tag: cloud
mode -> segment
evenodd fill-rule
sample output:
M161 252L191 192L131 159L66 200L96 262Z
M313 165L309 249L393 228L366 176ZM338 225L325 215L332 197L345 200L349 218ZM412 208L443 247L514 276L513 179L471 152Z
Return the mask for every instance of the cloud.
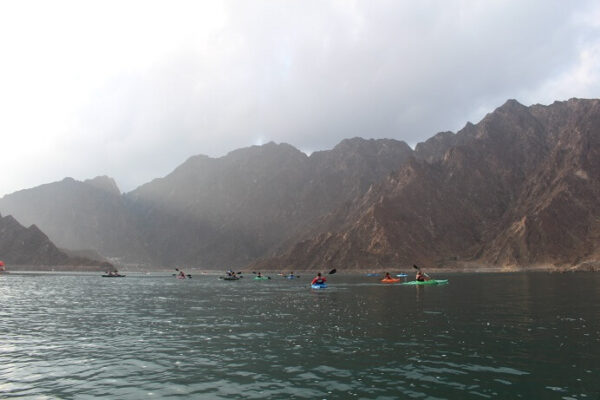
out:
M342 139L353 136L397 138L413 145L443 130L458 130L469 120L475 122L511 97L526 104L545 103L575 97L597 97L600 71L600 8L593 2L533 1L419 1L275 1L194 2L190 1L50 2L20 1L0 3L0 45L7 61L0 64L0 139L6 164L11 165L11 174L0 179L0 194L70 176L80 179L106 174L115 177L122 189L129 190L156 177L163 176L193 154L219 156L240 147L268 141L287 142L306 151L330 148Z

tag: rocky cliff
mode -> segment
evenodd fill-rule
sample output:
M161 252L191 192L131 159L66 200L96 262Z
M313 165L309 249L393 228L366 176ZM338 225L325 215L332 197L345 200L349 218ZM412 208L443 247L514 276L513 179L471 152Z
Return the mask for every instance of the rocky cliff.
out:
M185 265L206 268L240 267L252 263L257 268L365 268L407 266L417 263L429 266L493 265L497 266L576 265L600 259L598 243L600 214L598 202L600 171L599 163L600 111L599 100L574 99L545 106L537 105L526 107L511 99L476 124L469 123L457 133L442 132L411 149L406 143L390 139L368 140L357 138L343 140L334 149L306 155L290 145L273 143L236 150L221 158L193 156L165 177L154 180L129 193L121 194L111 178L102 177L80 183L69 179L8 195L0 200L0 213L11 214L24 224L35 224L60 246L72 249L92 249L114 259L159 266Z
M598 199L600 187L600 103L596 100L572 100L548 105L525 107L515 101L509 101L475 125L469 124L457 134L442 134L418 146L416 152L422 156L405 165L350 204L337 210L290 248L278 256L256 263L255 268L356 268L390 267L409 266L415 263L439 267L471 264L512 266L551 265L572 265L599 260L600 210Z

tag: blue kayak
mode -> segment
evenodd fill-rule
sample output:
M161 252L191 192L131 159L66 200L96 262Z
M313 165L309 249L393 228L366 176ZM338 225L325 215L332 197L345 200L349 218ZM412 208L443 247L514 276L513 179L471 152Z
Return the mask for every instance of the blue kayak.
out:
M311 284L311 288L314 289L322 289L327 288L327 284L325 283L314 283L316 284Z
M395 277L405 277L409 276L405 273L400 273L395 275L397 276Z

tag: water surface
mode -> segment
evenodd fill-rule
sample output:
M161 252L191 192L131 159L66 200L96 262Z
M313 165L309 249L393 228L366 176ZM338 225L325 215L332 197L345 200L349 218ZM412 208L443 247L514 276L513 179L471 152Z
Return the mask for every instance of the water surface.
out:
M339 274L329 276L330 288L318 291L309 289L309 276L292 281L275 276L269 281L222 281L213 276L195 276L190 280L178 280L168 275L141 275L109 280L98 275L22 274L0 275L0 398L72 399L110 398L131 399L165 398L384 399L404 398L427 399L600 399L600 274L460 274L435 276L450 279L449 285L433 287L411 287L378 283L380 278Z

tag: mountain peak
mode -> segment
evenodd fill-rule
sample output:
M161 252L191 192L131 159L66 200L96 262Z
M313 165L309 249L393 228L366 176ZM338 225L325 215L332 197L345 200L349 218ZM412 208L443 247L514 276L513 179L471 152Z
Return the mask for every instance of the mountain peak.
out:
M116 183L113 178L103 175L105 176L98 176L92 179L85 180L84 183L106 192L115 194L120 195L121 193Z

